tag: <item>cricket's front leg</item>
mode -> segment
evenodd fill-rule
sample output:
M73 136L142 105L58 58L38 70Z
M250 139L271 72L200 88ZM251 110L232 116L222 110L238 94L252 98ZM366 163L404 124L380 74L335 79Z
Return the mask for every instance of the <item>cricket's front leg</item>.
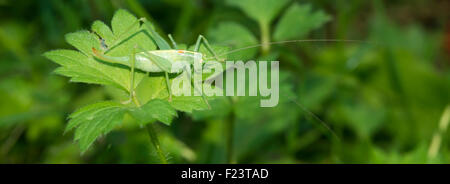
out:
M220 59L213 49L212 48L208 41L203 35L199 35L196 42L194 50L194 52L198 52L200 48L200 44L203 43L206 47L209 52L211 52L217 61L220 61Z
M171 34L168 34L168 36L171 42L172 42L173 48L178 50L178 47L176 42L173 38Z
M131 56L130 69L131 67L130 74L130 79L129 96L129 100L121 103L123 104L128 104L132 101L134 100L135 96L136 95L134 90L135 68L135 63L136 47L138 46L135 46L132 51ZM135 104L138 105L138 103Z
M172 94L170 81L169 77L169 73L171 69L171 66L168 66L166 65L169 64L171 65L169 61L163 58L155 56L150 53L146 53L146 57L151 61L157 65L162 71L164 71L166 82L167 87L169 95L168 101L171 102L172 100ZM141 49L143 48L138 45L136 46ZM146 70L144 69L143 69L144 71Z

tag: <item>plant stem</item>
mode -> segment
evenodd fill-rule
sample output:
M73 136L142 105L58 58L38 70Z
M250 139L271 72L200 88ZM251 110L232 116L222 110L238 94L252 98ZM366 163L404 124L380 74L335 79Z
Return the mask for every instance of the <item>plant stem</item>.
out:
M147 124L147 130L150 137L150 139L152 143L157 151L159 158L163 164L167 164L168 163L166 157L165 157L163 152L160 146L160 144L156 133L152 125L153 124Z
M450 122L450 105L447 105L440 119L439 126L438 130L434 133L433 137L428 150L428 159L434 159L437 155L441 146L442 140L444 135L447 130L448 126Z
M234 119L234 114L232 111L228 119L229 120L225 122L226 124L226 134L227 140L226 144L227 150L227 163L230 164L234 163L233 156L234 151L233 146L234 125L235 123Z
M232 108L230 113L226 121L225 122L225 135L227 140L226 141L226 152L227 160L226 160L228 164L232 164L235 163L233 155L234 155L234 141L233 136L234 138L234 133L235 119L234 108ZM238 99L234 96L233 95L230 99L233 106L237 100Z
M156 132L154 129L152 124L150 123L146 125L147 131L149 135L150 139L158 154L160 160L162 164L166 164L168 163L166 157L165 157L160 145L158 137ZM138 100L134 94L132 94L132 99L135 104L136 104L139 108L140 104Z
M267 55L269 53L270 49L270 29L269 24L262 22L259 23L260 27L261 33L261 38L262 48L261 46L262 51L262 55Z
M131 94L132 99L136 106L139 107L141 106L138 99L137 99L135 94Z

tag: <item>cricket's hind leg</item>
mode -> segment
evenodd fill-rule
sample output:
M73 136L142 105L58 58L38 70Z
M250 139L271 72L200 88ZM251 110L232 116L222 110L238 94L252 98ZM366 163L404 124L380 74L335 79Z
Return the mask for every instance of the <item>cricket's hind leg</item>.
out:
M203 93L201 89L198 89L194 83L193 79L192 81L191 71L189 67L184 67L184 69L183 69L187 74L192 86L193 86L194 90L199 91L197 92L201 93L202 97L203 100L208 107L208 109L211 109L211 107L207 99L205 94ZM195 73L195 70L194 71Z
M170 103L172 100L172 94L170 81L169 77L168 72L164 72L165 74L166 83L169 95L168 100Z

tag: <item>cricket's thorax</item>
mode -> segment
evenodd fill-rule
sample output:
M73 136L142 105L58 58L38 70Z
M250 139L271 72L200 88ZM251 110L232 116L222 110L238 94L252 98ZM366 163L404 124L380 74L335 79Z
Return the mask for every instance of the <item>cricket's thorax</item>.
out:
M169 61L172 65L172 73L178 73L182 71L186 66L193 65L195 61L201 63L203 62L201 53L197 52L182 50L156 50L152 51L141 52L136 54L136 68L144 68L148 72L161 72L162 70L153 62L145 55L148 53L161 57Z

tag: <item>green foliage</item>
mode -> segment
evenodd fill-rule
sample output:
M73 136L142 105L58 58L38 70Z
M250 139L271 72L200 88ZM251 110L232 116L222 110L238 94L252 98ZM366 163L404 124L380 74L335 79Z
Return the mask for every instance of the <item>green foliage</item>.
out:
M121 123L126 110L120 103L112 102L101 102L86 106L76 111L68 117L71 119L66 127L66 131L70 131L71 129L76 128L75 136L74 140L76 141L79 140L80 148L82 152L86 151L96 138L97 139L100 135L104 135L108 133L116 126Z
M412 0L408 1L313 1L263 0L189 1L178 0L144 1L111 1L101 0L89 2L73 0L51 1L8 1L1 3L0 34L0 163L159 163L156 151L149 142L149 136L140 126L152 126L159 135L160 146L171 163L226 163L228 128L233 121L234 162L239 163L448 163L450 159L448 129L443 125L448 114L443 112L450 100L450 77L446 39L449 31L445 14L438 9L442 4L431 1ZM118 103L129 100L130 76L129 67L108 64L92 58L92 46L111 56L129 56L136 43L146 50L157 50L155 42L164 38L167 33L172 33L180 49L192 49L192 45L199 34L205 35L222 59L239 60L280 60L280 103L275 108L259 108L259 100L263 97L218 97L209 99L212 110L205 110L207 106L200 97L174 97L170 103L163 75L157 73L147 75L137 69L135 85L136 97L142 106ZM319 39L324 38L368 40L371 44L345 43L318 43L274 44L265 51L259 47L241 50L226 57L225 53L240 48L269 42L296 39ZM296 104L301 104L329 126L341 140L337 142L318 121ZM434 10L426 14L426 21L418 20L422 15L417 7ZM133 24L137 19L134 15L150 20L149 25ZM205 48L201 46L201 52L211 58ZM160 39L154 40L148 37L161 34ZM78 144L73 144L74 133L77 138ZM62 135L65 126L68 131ZM130 33L124 33L130 27ZM211 74L204 74L204 79Z
M155 120L157 120L168 125L170 125L172 121L173 117L177 116L175 109L172 108L168 102L163 100L156 99L150 101L143 105L139 107L134 108L130 108L129 111L132 116L138 120L143 124L152 122Z
M71 77L71 81L76 82L80 82L96 84L109 85L128 91L129 89L129 73L126 68L121 68L101 63L95 60L91 57L84 55L78 51L68 50L57 50L51 51L43 54L48 58L62 66L55 71L56 73L64 76ZM141 75L138 79L143 77Z
M79 109L69 116L70 120L65 130L67 132L75 128L76 128L74 141L79 141L81 151L85 152L89 147L99 136L107 134L123 121L124 116L127 112L142 124L151 123L157 120L169 125L176 115L176 111L169 105L167 101L159 100L152 100L147 103L139 107L128 107L116 102L108 101L92 104Z
M242 48L246 46L253 45L257 44L258 42L254 35L245 27L233 22L225 22L218 25L218 26L212 29L208 33L208 37L212 42L223 44L228 46L232 48ZM229 60L245 60L252 59L256 55L257 49L253 48L250 49L246 49L237 53L233 53L227 56Z
M275 29L274 35L274 39L278 41L285 40L302 38L306 36L309 32L322 26L322 25L330 20L330 17L322 11L313 11L311 5L307 4L308 5L300 5L296 3L289 7L281 18Z
M290 0L279 0L275 1L269 0L227 0L228 4L239 8L247 14L248 16L262 24L269 24L277 15L281 10L289 1Z

